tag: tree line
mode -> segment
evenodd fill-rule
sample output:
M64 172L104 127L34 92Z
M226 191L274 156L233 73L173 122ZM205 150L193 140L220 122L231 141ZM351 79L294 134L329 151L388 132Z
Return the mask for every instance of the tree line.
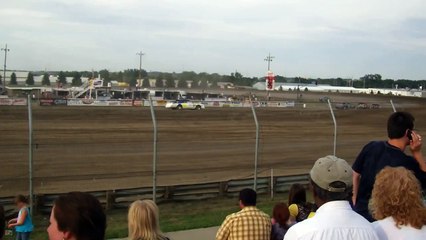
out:
M155 79L155 86L159 88L173 88L176 86L175 82L177 81L177 88L187 88L187 81L192 81L192 87L206 88L210 87L212 88L217 87L220 82L232 83L235 86L251 86L256 83L265 81L265 77L246 77L237 71L227 75L221 75L217 73L210 74L205 72L197 73L193 71L184 71L180 73L154 72L140 71L137 69L129 69L122 71L112 72L105 69L98 71L70 71L48 72L29 72L25 82L29 86L35 85L34 76L42 76L41 84L48 87L52 84L50 80L50 75L56 75L58 80L54 83L63 86L67 85L78 86L82 86L82 78L97 78L99 75L106 85L113 80L126 83L133 87L137 85L139 80L142 87L150 87L149 79ZM426 80L390 79L382 79L381 74L366 74L358 79L328 78L319 78L287 77L276 75L275 78L276 82L289 83L312 84L325 84L335 86L352 86L356 88L400 88L417 89L426 86ZM16 74L11 73L9 85L18 85ZM67 83L67 78L72 78L71 83Z

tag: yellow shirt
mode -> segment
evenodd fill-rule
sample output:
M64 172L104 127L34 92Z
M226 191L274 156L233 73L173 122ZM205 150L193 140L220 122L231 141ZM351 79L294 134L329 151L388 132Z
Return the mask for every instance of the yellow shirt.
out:
M217 233L216 240L270 240L271 226L271 221L268 215L264 213L255 207L249 206L236 213L227 216Z
M289 207L290 216L293 216L291 217L296 218L298 216L299 212L299 208L297 204L291 204ZM310 215L309 213L308 218L310 218L314 216L315 214L315 212L310 212Z

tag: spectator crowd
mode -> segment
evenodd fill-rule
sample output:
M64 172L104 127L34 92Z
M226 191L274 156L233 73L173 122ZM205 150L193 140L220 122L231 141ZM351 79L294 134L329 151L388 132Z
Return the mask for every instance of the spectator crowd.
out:
M272 209L271 217L257 208L257 193L252 189L241 189L238 200L240 211L229 215L225 218L216 235L216 240L340 240L378 240L426 239L426 209L423 191L426 187L426 163L422 153L422 137L414 130L414 116L406 112L395 112L389 118L387 123L388 141L372 141L364 146L351 167L347 161L335 156L327 156L317 159L309 173L310 179L309 186L295 184L291 186L287 202L279 202ZM89 193L71 192L55 200L50 217L50 224L47 229L49 240L105 240L106 216L100 202ZM152 200L137 200L130 205L128 213L128 239L133 240L169 240L160 230L158 206ZM5 222L4 209L0 205L0 240L2 240L5 228L15 228L16 240L27 240L34 229L27 199L21 195L16 197L15 202L19 212L17 218ZM307 189L312 193L313 202L308 202ZM407 147L411 152L410 156L405 153Z

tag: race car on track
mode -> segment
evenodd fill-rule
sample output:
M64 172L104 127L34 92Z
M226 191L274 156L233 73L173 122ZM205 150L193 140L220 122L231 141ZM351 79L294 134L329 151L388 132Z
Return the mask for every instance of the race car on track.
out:
M205 105L200 102L195 102L187 100L175 100L177 101L168 102L165 107L169 109L176 109L180 110L184 109L197 110L205 109Z

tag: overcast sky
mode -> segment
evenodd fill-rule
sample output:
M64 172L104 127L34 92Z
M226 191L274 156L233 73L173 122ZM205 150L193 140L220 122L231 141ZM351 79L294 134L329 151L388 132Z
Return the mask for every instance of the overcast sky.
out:
M0 45L7 43L10 49L7 69L43 70L98 70L106 68L113 71L139 67L139 59L136 53L141 50L147 54L143 58L143 68L152 71L180 72L186 70L226 74L236 70L247 76L263 76L268 65L264 60L269 51L275 58L270 68L277 74L287 76L316 77L337 77L358 78L367 73L379 73L386 78L426 79L426 0L225 0L3 0L0 9Z

